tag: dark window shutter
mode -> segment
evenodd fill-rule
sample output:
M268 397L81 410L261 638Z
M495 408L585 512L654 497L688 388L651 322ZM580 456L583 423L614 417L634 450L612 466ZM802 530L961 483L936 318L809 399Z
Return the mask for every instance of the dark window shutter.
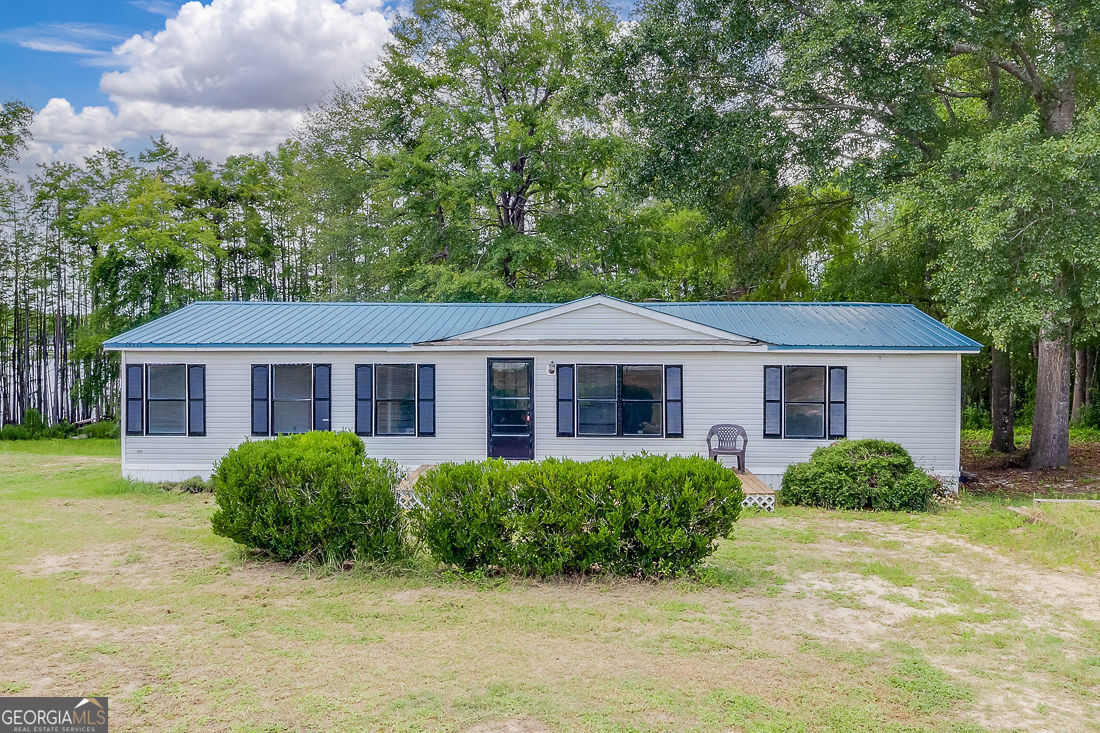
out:
M828 398L829 402L828 417L828 435L830 439L846 438L846 412L847 392L846 367L830 367L829 372Z
M417 390L418 408L418 428L417 435L422 436L435 436L435 365L422 364L418 366L418 386Z
M131 435L142 435L144 431L143 396L144 388L144 365L128 365L126 369L126 434Z
M355 434L362 436L370 436L372 432L373 419L372 414L373 383L373 370L371 365L356 365L355 370Z
M252 414L251 418L253 435L262 436L269 435L269 365L253 365L251 382Z
M763 438L780 438L782 434L782 391L783 371L781 366L764 366L764 403L763 426Z
M313 369L313 429L318 431L331 430L331 366L327 364L314 364Z
M671 438L683 438L683 392L682 365L666 365L665 370L665 406L666 414L665 421L666 429L665 436Z
M205 365L190 365L187 370L188 380L188 434L192 436L205 436L206 430Z
M575 411L575 393L574 366L571 364L557 365L556 375L557 379L557 435L561 437L571 437L575 435L575 423L574 419Z

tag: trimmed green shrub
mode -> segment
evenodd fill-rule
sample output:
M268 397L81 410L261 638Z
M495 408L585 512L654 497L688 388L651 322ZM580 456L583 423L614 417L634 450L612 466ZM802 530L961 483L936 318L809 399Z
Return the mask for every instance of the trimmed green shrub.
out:
M815 450L808 462L790 466L784 474L779 498L782 503L815 506L833 509L863 510L924 511L937 487L936 481L916 467L906 450L896 443L872 439L858 440L841 440Z
M394 462L364 459L363 442L353 434L321 431L245 443L230 451L216 466L212 479L217 509L212 517L213 532L284 561L305 558L336 563L348 560L399 560L410 554L404 515L393 492L402 478Z
M674 575L690 570L714 550L716 540L729 534L740 512L743 495L737 474L701 457L635 456L582 462L555 459L511 464L498 460L437 466L424 474L415 487L423 506L410 512L415 531L436 560L468 570L504 569L539 575L594 572L651 576Z
M511 493L508 485L509 465L499 458L479 463L445 463L430 469L420 476L416 484L417 495L423 506L414 508L410 514L415 533L434 557L444 563L467 569L505 566L511 562L505 518L512 504Z

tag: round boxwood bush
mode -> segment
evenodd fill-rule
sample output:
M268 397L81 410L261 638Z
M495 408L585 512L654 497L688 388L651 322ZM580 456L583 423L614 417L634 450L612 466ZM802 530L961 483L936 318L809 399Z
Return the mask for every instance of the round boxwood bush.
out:
M784 474L779 498L782 503L823 507L833 509L864 510L922 511L926 509L937 485L935 480L916 467L908 452L897 443L872 439L842 440L815 450L808 462L790 466Z
M353 434L320 431L240 444L219 462L211 479L218 508L212 518L213 532L284 561L305 558L334 563L352 560L391 561L410 555L405 518L393 492L402 478L395 463L364 458L363 442Z
M422 506L410 513L416 533L436 560L468 570L508 570L538 575L597 572L651 576L674 575L694 568L715 549L716 540L729 534L740 512L743 495L737 474L701 457L635 456L582 462L555 459L511 464L500 460L436 466L424 474L415 487Z

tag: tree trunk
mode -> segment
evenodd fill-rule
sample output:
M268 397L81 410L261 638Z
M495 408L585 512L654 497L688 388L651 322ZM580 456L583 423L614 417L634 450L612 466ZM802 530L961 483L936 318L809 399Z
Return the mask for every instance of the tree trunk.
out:
M1008 353L990 346L991 360L992 358L990 397L992 424L992 431L991 449L1003 453L1011 453L1015 451L1014 434L1014 425L1013 394L1011 378L1010 358Z
M1087 363L1086 368L1085 389L1084 404L1089 407L1093 404L1094 396L1094 388L1097 355L1095 349L1088 349L1086 352Z
M1070 396L1070 369L1072 348L1069 329L1046 325L1041 329L1038 346L1038 361L1034 415L1028 467L1033 470L1069 465L1068 425Z
M1071 329L1067 326L1057 326L1055 314L1048 312L1039 333L1038 360L1034 416L1029 456L1029 468L1033 470L1069 465L1069 452L1070 383L1072 355ZM1050 95L1040 107L1045 130L1051 136L1060 136L1071 132L1075 114L1075 74L1071 69L1062 80L1056 83Z
M1080 420L1081 414L1081 410L1085 403L1087 375L1087 361L1086 352L1083 348L1078 348L1075 353L1075 367L1073 385L1073 396L1070 420L1073 422Z

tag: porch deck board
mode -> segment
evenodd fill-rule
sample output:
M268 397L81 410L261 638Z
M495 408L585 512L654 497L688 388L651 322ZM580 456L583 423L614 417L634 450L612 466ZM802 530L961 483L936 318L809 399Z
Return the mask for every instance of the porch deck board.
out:
M775 495L775 491L751 472L747 471L744 473L737 473L742 483L743 490L746 495L755 494Z

